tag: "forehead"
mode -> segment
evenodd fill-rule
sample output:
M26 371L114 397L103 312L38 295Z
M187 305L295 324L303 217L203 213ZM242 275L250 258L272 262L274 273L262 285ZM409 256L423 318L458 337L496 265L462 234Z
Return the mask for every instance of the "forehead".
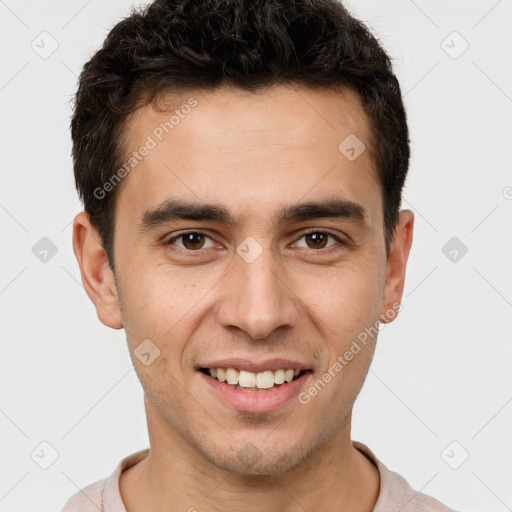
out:
M351 201L367 203L369 213L378 217L380 208L380 187L373 161L370 125L357 94L349 89L315 89L286 86L279 86L265 92L254 93L226 87L212 91L196 91L184 94L163 96L157 110L152 104L140 108L126 122L122 145L125 161L133 157L133 152L139 153L136 165L127 172L118 197L119 209L129 204L132 211L141 214L149 207L162 203L170 196L199 201L229 205L234 215L240 213L263 217L280 205L295 203L302 199L314 200L337 192ZM346 148L355 144L365 144L365 150L355 159L347 158ZM145 146L151 149L141 151Z

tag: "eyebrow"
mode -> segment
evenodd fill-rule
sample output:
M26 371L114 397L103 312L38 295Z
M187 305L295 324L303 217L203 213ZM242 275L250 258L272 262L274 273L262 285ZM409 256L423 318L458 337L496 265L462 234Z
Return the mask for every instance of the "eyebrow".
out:
M178 220L187 220L205 222L216 222L231 227L237 227L241 223L223 205L210 203L191 202L181 199L170 198L153 209L146 210L137 225L139 230L143 232L148 231L156 227ZM295 204L282 207L271 218L273 228L281 225L321 218L341 218L354 221L364 226L368 226L368 218L366 210L362 205L347 199L337 197L321 200Z

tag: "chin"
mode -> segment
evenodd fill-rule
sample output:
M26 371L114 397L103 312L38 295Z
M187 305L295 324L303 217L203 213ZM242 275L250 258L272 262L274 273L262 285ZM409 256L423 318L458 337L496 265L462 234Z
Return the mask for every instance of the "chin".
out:
M232 447L221 453L213 454L204 454L213 464L222 469L241 476L278 476L294 469L306 458L307 454L299 447L288 447L264 446L257 447L249 441L244 444L240 447ZM235 455L228 456L228 452Z
M298 466L300 461L286 460L287 461L279 460L264 460L254 464L249 464L245 462L241 462L237 459L225 460L217 461L216 465L223 470L242 476L279 476L293 469Z

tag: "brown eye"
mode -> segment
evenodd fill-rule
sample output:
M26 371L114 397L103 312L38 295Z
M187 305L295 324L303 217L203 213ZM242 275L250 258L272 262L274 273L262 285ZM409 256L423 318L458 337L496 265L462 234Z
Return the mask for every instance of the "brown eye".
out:
M335 245L344 245L344 242L340 238L333 234L329 232L325 231L313 231L303 234L299 239L300 243L297 245L306 249L314 249L320 252L320 250L325 249L326 252L331 249L335 250ZM331 239L331 243L329 245L329 239Z
M186 233L182 233L175 236L168 241L167 245L176 245L178 248L189 251L198 251L205 248L205 243L207 239L210 239L210 237L200 232L188 232ZM213 247L214 243L210 243L209 247Z
M307 242L308 246L311 248L321 249L324 248L330 235L326 233L318 232L315 232L304 235L307 241L311 241L311 244Z
M194 250L201 249L204 242L204 235L200 233L188 233L180 236L183 240L183 244L187 249Z

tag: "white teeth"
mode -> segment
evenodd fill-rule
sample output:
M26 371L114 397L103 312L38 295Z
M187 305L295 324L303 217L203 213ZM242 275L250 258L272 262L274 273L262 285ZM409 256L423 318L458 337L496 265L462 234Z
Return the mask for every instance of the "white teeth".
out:
M275 384L283 384L285 381L285 370L281 369L275 371L275 375L274 380L275 378Z
M265 371L257 374L256 379L256 386L260 389L268 389L273 387L274 385L274 373L271 371Z
M242 387L255 387L256 383L256 376L254 373L241 370L239 375L238 384Z
M227 383L233 385L237 385L238 383L239 376L239 372L236 370L232 368L228 368L227 370L226 368L226 377Z
M275 371L268 370L257 373L231 368L211 368L209 370L211 378L215 378L221 382L226 382L230 385L237 386L244 388L271 389L276 385L280 385L286 382L290 382L300 374L300 370L296 369L279 369Z
M211 369L210 372L214 371L212 370L216 371L216 377L220 382L225 382L226 380L226 370L222 368L219 368L215 369ZM210 375L215 378L214 374Z

